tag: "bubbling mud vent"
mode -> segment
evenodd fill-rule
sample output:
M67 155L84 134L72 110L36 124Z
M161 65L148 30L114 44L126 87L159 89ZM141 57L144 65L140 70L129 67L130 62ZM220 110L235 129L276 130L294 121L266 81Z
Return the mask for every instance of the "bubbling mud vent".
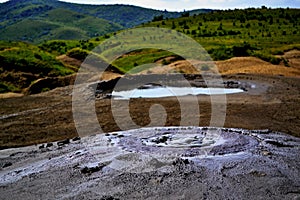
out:
M245 130L212 128L202 127L170 127L168 128L147 128L116 133L106 135L107 138L110 144L114 145L128 152L141 153L145 155L159 155L167 158L168 156L173 157L182 157L191 159L194 158L201 158L209 156L236 154L243 152L248 149L252 149L260 143L255 138L250 136L250 132Z

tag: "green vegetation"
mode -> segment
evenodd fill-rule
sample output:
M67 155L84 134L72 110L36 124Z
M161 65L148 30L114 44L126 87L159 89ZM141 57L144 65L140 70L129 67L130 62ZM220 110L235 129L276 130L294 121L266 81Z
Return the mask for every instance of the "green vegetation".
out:
M23 41L34 43L39 43L45 40L54 40L58 39L63 40L68 40L72 39L76 40L85 40L94 37L101 36L105 34L139 25L150 21L156 16L163 16L164 19L180 17L180 12L173 12L161 11L126 5L84 5L68 3L54 0L28 0L26 1L10 1L0 4L0 40ZM196 12L207 12L210 10L199 10Z
M89 52L80 48L75 48L67 52L67 55L72 58L74 58L81 61L84 61L85 59L89 54Z
M103 41L105 36L104 37L94 38L96 39L84 40L52 40L44 42L39 45L39 48L45 51L50 52L53 54L58 56L59 55L66 54L71 50L75 48L79 48L83 50L91 51L93 49Z
M173 55L173 53L164 51L163 50L149 49L142 49L144 50L139 50L131 52L119 58L111 64L114 66L122 72L125 73L133 68L144 64L156 62L158 59L169 56ZM137 72L142 70L142 68L138 68L140 69L133 72Z
M39 16L32 18L26 18L14 21L6 20L0 22L0 27L2 27L0 31L0 37L2 40L23 41L27 41L33 43L39 43L45 40L51 40L56 39L63 40L82 39L86 39L118 30L122 29L123 27L117 24L115 24L106 20L86 15L82 15L75 12L70 11L63 9L59 8L45 13L44 12L44 16Z
M210 13L194 15L186 14L181 18L156 21L142 25L142 27L152 26L173 29L179 31L188 35L201 44L208 52L214 60L222 60L238 56L255 56L274 64L281 62L281 59L274 56L292 49L300 49L299 35L300 15L299 9L266 9L265 7L261 9L250 8L245 10L238 10L216 11Z
M58 61L54 55L49 53L42 50L36 46L20 42L5 42L1 41L0 44L0 92L10 92L8 91L18 92L27 87L34 81L40 78L49 77L63 76L74 73L74 71L66 67L59 61Z
M46 41L37 45L21 42L0 41L0 93L9 92L21 92L35 81L41 78L51 77L64 76L77 72L79 66L74 66L60 61L58 57L62 55L66 55L72 58L74 58L82 62L90 52L92 50L108 37L108 35L87 40L54 40Z
M299 9L255 9L218 11L202 10L180 13L171 13L164 11L157 11L131 6L82 6L55 1L45 0L18 1L18 9L11 1L0 5L0 16L4 16L4 8L10 11L0 21L0 40L23 40L39 43L35 45L21 42L0 41L0 93L12 91L19 92L38 79L46 77L63 76L76 72L78 67L62 63L57 57L64 55L83 61L90 52L103 41L116 34L116 30L135 25L139 23L139 27L161 27L176 30L186 34L202 45L214 60L223 60L238 56L254 56L274 64L282 63L288 67L288 61L276 56L292 49L300 49L299 35L300 15ZM125 73L129 71L136 72L146 69L149 65L159 61L163 66L182 58L171 52L158 49L144 48L139 44L133 44L140 49L126 54L116 59L110 66L118 71ZM157 36L144 34L143 39L149 41ZM100 14L104 18L110 20L114 19L120 25L99 18ZM209 70L209 66L203 66L202 70ZM166 59L171 56L175 59ZM113 8L115 12L109 13ZM149 22L140 24L145 21Z

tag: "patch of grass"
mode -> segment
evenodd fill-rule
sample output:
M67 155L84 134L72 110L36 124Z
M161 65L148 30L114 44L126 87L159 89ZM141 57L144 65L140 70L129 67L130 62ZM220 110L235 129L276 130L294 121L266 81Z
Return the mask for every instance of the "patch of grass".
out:
M50 91L50 88L43 88L41 92L45 92Z
M259 53L255 53L254 55L259 58L263 60L271 63L275 65L277 65L283 60L280 58L276 57L272 55L265 54Z
M20 92L20 88L18 88L11 84L3 82L0 82L0 93L15 92Z
M97 46L103 41L105 36L101 36L103 37L99 37L87 40L54 40L46 41L40 44L39 47L40 48L45 51L49 52L58 56L58 55L67 54L71 49L78 48L89 51L93 50L96 46Z
M1 92L15 91L19 91L29 86L31 82L39 78L50 77L63 76L74 73L74 71L64 66L61 62L56 59L56 56L48 52L42 50L36 46L20 42L6 42L0 41L0 70L1 72L0 77L2 81Z
M134 51L127 54L115 60L112 64L114 66L120 70L121 71L125 73L138 66L139 66L155 62L161 58L174 55L175 54L167 51L156 49L141 49L143 50Z
M76 48L72 49L69 51L67 53L68 56L76 59L82 61L86 60L85 59L89 54L89 52L80 48Z

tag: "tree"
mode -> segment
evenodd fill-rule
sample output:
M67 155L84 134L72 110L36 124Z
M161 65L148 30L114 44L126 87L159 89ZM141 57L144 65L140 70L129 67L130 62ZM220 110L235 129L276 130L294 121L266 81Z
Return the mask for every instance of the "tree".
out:
M154 17L152 21L152 22L161 21L165 18L164 17L163 15L158 15L160 16L154 16Z
M287 32L284 30L282 33L283 36L287 35Z
M172 29L176 29L176 26L174 20L172 23Z
M220 26L216 29L219 30L223 30L223 29L222 25L223 27L222 22L218 25Z
M270 16L269 23L271 25L274 23L273 18L274 17Z
M246 17L243 15L241 15L240 21L241 23L245 23L246 21Z
M190 15L190 13L189 12L185 12L183 13L182 13L181 17L189 17Z
M252 48L249 43L246 43L246 42L240 46L233 46L232 53L233 51L233 56L239 57L240 56L249 56L249 52L247 51L252 50Z

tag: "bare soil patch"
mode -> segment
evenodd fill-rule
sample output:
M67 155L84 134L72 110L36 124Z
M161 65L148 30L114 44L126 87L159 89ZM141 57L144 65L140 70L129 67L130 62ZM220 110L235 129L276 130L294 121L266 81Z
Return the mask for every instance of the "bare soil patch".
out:
M277 56L283 58L289 63L286 67L282 61L279 65L274 65L270 63L254 57L237 57L233 58L223 61L216 61L215 63L218 69L219 73L223 75L236 74L250 74L267 75L278 76L278 75L291 77L300 76L300 50L294 50L287 52L283 55ZM202 72L201 69L195 69L192 64L186 61L180 60L164 66L162 66L162 60L157 61L158 66L144 71L140 74L145 74L149 73L160 74L166 73L179 72L189 74L199 73L199 70ZM173 59L173 57L169 57L164 59L164 60L168 61Z
M255 89L241 94L237 94L227 95L227 106L225 127L253 129L268 129L287 133L299 137L300 129L300 79L293 77L258 75L226 75L223 80L233 80L237 81L248 82L257 86ZM72 86L62 88L58 88L44 93L16 98L0 99L1 111L0 110L1 148L23 146L59 140L76 137L77 133L74 124L72 112ZM157 104L161 104L166 110L168 114L165 126L178 126L180 123L180 107L176 98L162 98L160 99L132 99L129 104L131 116L134 122L142 127L150 123L149 112L151 105ZM105 132L110 132L120 130L114 120L111 110L111 99L98 99L95 105L99 123ZM202 95L198 96L200 112L200 116L187 116L192 118L196 117L200 118L200 126L208 126L211 119L211 106L209 96ZM132 129L129 125L126 129ZM187 96L186 101L190 101Z

